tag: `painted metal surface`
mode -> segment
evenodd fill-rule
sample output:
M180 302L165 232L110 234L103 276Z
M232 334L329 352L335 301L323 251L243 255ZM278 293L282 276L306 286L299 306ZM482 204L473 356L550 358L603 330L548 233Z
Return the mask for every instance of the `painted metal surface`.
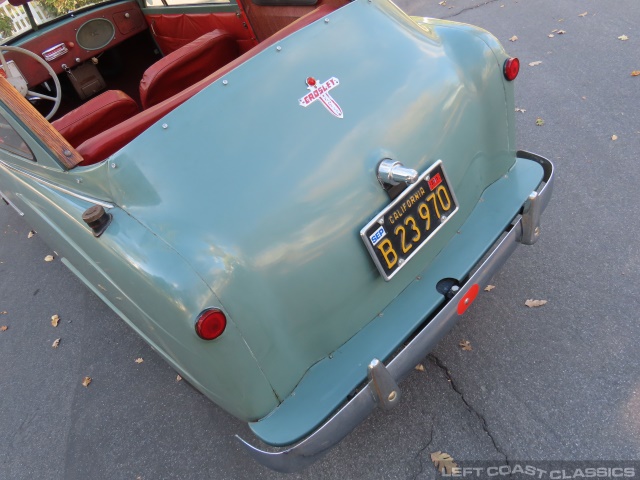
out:
M0 151L0 159L29 173L25 175L0 165L0 187L59 253L71 269L190 381L229 412L247 421L262 418L288 397L312 366L322 361L369 325L448 246L475 207L485 189L506 174L516 161L513 121L513 89L502 77L502 64L508 56L492 36L476 28L431 20L414 22L386 0L356 1L281 41L276 48L258 54L166 116L105 162L64 172L37 144L30 144L39 162L28 162ZM441 158L461 209L389 283L382 280L359 237L359 230L389 202L377 179L378 163L387 157L421 173ZM341 79L330 95L339 106L344 118L333 116L318 104L301 109L299 102L310 78ZM202 308L222 307L231 325L220 338L208 344L196 337L192 323ZM80 218L90 205L88 197L110 205L113 222L98 240ZM508 205L517 211L527 197ZM397 347L396 339L383 347L390 352ZM26 125L11 121L28 137ZM526 180L537 184L537 173Z
M119 166L109 172L113 200L183 255L214 290L237 325L280 398L286 398L309 367L332 352L374 318L445 245L471 211L484 189L510 168L515 160L507 130L507 102L501 64L479 36L448 27L426 31L387 2L355 2L329 15L330 23L316 22L279 43L281 51L274 49L257 55L165 117L160 123L149 129L110 160ZM388 285L379 275L359 239L358 230L389 202L376 177L377 163L384 158L398 159L406 166L422 172L441 157L460 203L460 211ZM345 113L342 120L328 114L324 108L300 108L298 101L310 75L321 79L339 77L341 85L330 92ZM186 196L179 185L190 186ZM251 115L236 115L239 109Z

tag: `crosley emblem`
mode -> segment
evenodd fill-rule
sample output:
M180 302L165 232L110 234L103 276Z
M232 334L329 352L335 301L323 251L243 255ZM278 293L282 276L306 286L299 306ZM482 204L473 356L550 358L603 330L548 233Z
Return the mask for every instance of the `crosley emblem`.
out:
M319 100L330 113L336 117L343 118L343 111L339 105L328 92L339 85L339 81L336 77L332 77L323 83L319 83L314 77L309 77L306 79L307 89L311 92L299 99L299 104L304 107L306 107Z

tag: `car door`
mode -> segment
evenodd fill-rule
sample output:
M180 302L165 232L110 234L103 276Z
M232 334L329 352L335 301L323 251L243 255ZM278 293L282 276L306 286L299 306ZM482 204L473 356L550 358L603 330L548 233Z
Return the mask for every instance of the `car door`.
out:
M187 44L204 34L217 29L224 30L232 34L237 41L242 54L258 43L241 6L233 0L140 0L142 4L142 10L153 37L164 55L166 55Z

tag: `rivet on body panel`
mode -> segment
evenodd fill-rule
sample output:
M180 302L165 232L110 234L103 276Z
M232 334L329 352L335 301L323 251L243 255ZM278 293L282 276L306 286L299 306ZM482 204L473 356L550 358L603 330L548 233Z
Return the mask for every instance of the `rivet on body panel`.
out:
M224 86L228 85L228 80L224 79L222 82L222 83Z
M81 178L77 178L76 181L76 183L80 184L82 183L82 179Z
M276 46L276 51L279 52L283 49L282 48L281 46Z
M110 165L110 166L112 169L116 169L117 168L117 164L113 162Z
M327 24L330 22L329 18L325 18L324 22Z
M165 129L167 129L168 128L168 124L164 123L163 125L162 123L162 128Z

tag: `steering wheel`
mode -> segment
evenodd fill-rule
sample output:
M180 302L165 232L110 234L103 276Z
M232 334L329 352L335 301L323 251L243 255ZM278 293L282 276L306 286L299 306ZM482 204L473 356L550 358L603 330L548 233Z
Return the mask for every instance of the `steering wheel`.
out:
M9 46L0 46L0 61L4 70L7 79L11 85L17 89L19 93L26 97L27 95L49 101L54 102L53 106L50 111L46 116L46 120L50 120L57 111L61 101L61 88L59 80L56 74L49 64L41 57L21 47ZM40 63L47 71L54 82L56 90L56 97L50 96L29 90L25 79L20 76L12 76L3 53L5 51L20 53L28 56Z

